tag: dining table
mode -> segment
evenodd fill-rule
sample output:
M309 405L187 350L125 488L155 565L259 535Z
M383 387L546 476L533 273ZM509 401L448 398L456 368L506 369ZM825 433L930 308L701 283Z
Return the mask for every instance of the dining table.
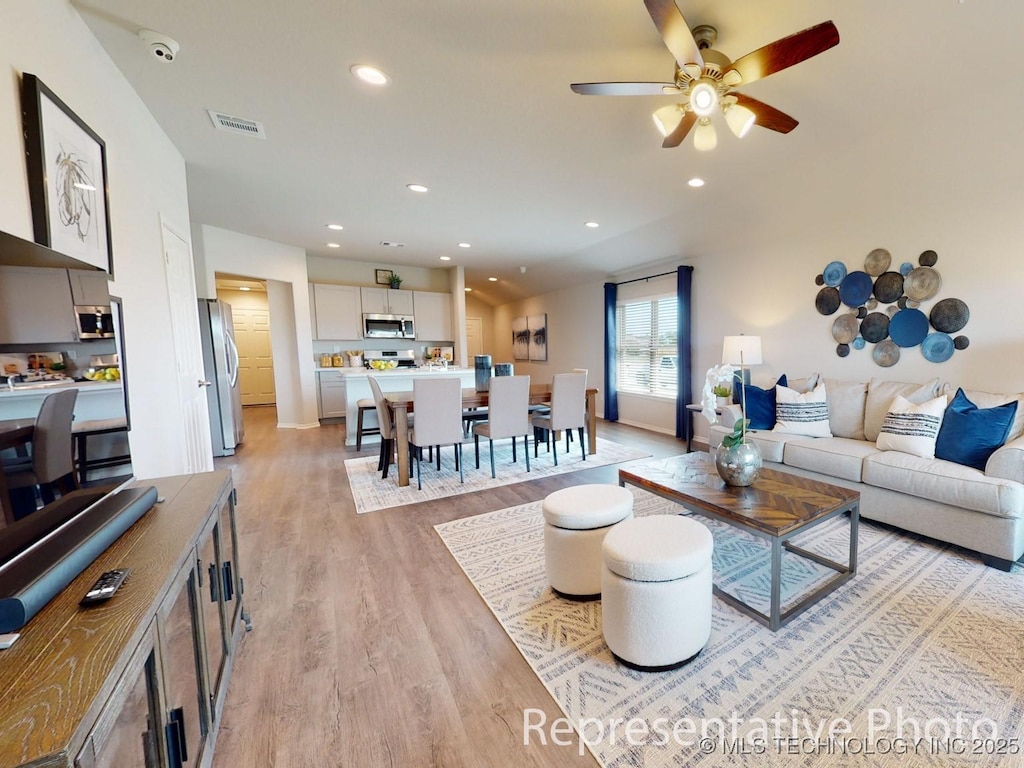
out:
M410 481L409 416L410 406L414 404L414 391L383 392L385 401L394 415L395 439L397 448L398 486L408 486ZM596 454L596 431L597 427L596 402L597 388L587 388L585 393L586 419L588 451L590 455ZM478 391L473 388L463 388L462 393L462 409L487 407L489 403L489 391ZM529 402L532 405L549 403L551 399L552 383L545 384L531 384Z
M23 446L32 442L34 431L35 419L29 418L24 419L0 420L0 451ZM14 524L13 510L6 479L6 474L0 469L0 507L4 526Z

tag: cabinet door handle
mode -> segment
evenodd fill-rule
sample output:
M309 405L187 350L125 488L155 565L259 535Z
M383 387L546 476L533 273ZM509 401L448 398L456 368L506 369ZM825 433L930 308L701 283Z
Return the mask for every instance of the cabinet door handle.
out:
M219 598L219 585L216 570L216 565L212 562L209 566L209 576L210 598L210 602L217 602Z
M230 561L223 563L224 589L223 591L225 602L232 600L234 591L233 584L233 579L232 566Z

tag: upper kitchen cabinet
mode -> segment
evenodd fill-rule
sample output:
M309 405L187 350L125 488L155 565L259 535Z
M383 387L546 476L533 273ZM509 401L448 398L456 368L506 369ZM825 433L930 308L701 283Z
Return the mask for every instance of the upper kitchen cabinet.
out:
M0 266L0 344L27 344L65 342L75 342L79 340L70 284L67 270L46 268Z
M85 270L68 270L67 273L71 288L73 304L77 306L110 306L110 301L108 278L108 273Z
M315 283L313 287L313 294L315 325L315 338L322 340L357 340L362 338L362 312L367 310L361 309L360 288L353 286Z
M452 321L452 304L451 295L447 293L441 293L414 291L416 330L417 337L422 340L435 341L454 341Z
M371 314L414 315L414 305L413 292L394 289L374 288L364 287L360 289L363 313Z

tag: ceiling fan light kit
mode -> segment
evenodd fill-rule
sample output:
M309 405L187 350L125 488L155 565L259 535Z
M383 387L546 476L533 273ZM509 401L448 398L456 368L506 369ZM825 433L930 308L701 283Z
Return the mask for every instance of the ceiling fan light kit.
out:
M690 29L674 0L644 0L645 5L666 46L676 60L674 83L639 82L591 83L572 83L571 90L582 95L651 96L671 96L682 101L658 109L653 114L655 124L664 137L663 148L679 146L693 127L695 149L705 151L716 147L717 137L710 118L718 112L723 113L732 133L739 138L743 138L754 124L779 133L788 133L798 124L795 119L770 106L734 90L806 60L838 44L839 34L833 22L827 21L769 44L733 61L713 47L717 40L717 30L711 25L698 25Z

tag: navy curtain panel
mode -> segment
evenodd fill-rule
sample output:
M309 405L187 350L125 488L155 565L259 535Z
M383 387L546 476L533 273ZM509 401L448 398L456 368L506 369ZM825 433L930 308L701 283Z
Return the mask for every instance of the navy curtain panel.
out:
M676 424L675 436L680 439L686 439L688 432L688 415L686 405L691 402L692 395L691 382L691 314L692 266L680 266L677 270L677 300L678 304L677 323L677 352L678 358L677 375Z
M604 384L604 418L608 421L618 421L617 384L617 341L616 318L617 284L613 283L604 283L605 311L605 351Z

